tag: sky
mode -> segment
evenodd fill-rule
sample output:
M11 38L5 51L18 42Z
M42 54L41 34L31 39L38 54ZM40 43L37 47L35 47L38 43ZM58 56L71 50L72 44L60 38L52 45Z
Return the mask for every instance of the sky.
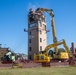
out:
M28 36L27 32L24 32L24 28L28 29L28 15L27 17L30 8L33 8L34 10L38 8L39 7L51 9L53 9L55 17L54 16L55 22L56 32L57 38L58 40L65 39L67 44L69 48L71 47L71 43L74 42L76 48L76 33L75 35L76 29L76 0L0 0L0 44L2 44L2 47L6 47L4 48L10 47L12 51L16 52L17 53L23 53L27 54L28 50ZM46 16L47 26L47 30L50 30L51 31L47 33L48 39L47 43L49 44L53 43L52 33L51 28L51 24L50 17L47 13Z

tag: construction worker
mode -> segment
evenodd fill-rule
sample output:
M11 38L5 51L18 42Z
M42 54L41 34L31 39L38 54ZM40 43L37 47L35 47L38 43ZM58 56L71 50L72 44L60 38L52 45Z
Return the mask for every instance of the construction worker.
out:
M12 68L14 66L15 62L15 56L13 52L11 57L12 61Z
M11 60L11 54L12 54L10 50L6 50L8 51L5 56L6 56L6 60L9 61Z

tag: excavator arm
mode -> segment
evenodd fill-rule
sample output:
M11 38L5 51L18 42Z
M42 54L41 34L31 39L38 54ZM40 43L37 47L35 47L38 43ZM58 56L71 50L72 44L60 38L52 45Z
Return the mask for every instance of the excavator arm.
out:
M45 55L48 56L48 50L52 48L56 47L60 45L63 45L66 50L66 53L67 51L69 55L70 54L70 50L67 45L65 40L64 39L60 42L59 42L52 44L48 45L45 49Z
M35 11L40 11L47 12L53 17L54 17L53 10L51 9L41 8L39 8Z
M40 11L49 13L49 15L50 15L52 19L51 20L52 31L53 37L53 43L56 43L57 41L56 35L56 31L54 21L54 17L53 10L52 9L40 8L39 8L35 11ZM54 47L54 49L57 55L58 51L58 47L56 47L58 46Z
M52 26L51 24L52 28L53 40L54 44L52 44L48 45L45 49L45 55L48 55L48 51L50 48L54 48L57 55L58 51L58 47L57 46L61 45L62 43L64 47L69 54L70 52L70 50L67 45L65 39L64 41L64 38L62 42L58 42L56 36L56 31L54 21L54 14L52 9L40 8L38 8L37 11L41 11L49 13L49 15L50 15L52 19L51 18L51 22Z

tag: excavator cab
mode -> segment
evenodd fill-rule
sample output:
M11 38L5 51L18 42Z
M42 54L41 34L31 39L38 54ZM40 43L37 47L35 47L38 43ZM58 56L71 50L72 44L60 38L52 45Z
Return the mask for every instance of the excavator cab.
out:
M34 61L38 63L49 62L50 62L50 57L45 55L45 52L47 51L40 51L40 53L38 54L34 54Z
M46 62L50 62L50 57L43 54L45 53L43 52L39 54L34 54L34 62L41 63Z

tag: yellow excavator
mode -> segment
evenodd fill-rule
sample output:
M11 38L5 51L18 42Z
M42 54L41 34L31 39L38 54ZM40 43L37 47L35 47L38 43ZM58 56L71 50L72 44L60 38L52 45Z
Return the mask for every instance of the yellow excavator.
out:
M54 48L55 52L55 54L53 54L53 58L64 59L69 59L70 51L70 50L67 45L65 40L63 38L62 42L58 42L56 36L56 31L54 21L54 17L53 10L51 9L42 8L38 8L37 11L40 11L49 13L49 15L50 15L52 19L51 18L51 22L52 26L51 24L52 28L53 40L53 44L48 45L45 49L44 51L43 51L39 54L35 54L34 56L34 60L35 62L46 63L50 63L50 58L48 54L49 49ZM65 47L66 51L64 52L60 52L60 54L58 54L58 47L59 45L63 45Z
M43 52L39 54L35 54L34 57L34 61L37 62L50 62L50 58L48 54L48 50L52 48L54 48L60 45L63 45L66 50L65 52L60 52L60 54L56 56L60 59L68 59L70 55L70 51L64 39L63 40L49 45L45 48L45 52L44 50ZM55 53L55 55L56 55L56 54Z

